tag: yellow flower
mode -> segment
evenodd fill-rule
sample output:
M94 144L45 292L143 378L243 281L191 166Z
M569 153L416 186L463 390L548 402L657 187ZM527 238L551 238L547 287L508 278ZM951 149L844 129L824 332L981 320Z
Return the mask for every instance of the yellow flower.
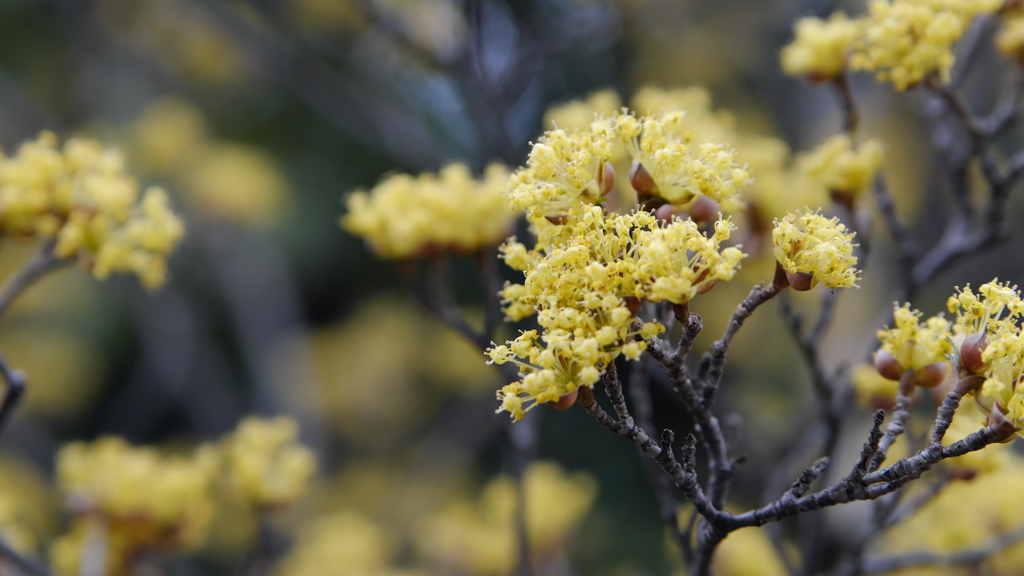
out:
M975 395L980 405L988 412L996 410L1018 429L1024 428L1024 387L1019 386L1024 375L1024 334L1019 324L1024 314L1024 303L1016 286L994 280L981 286L977 295L967 286L948 300L949 309L957 315L954 329L959 336L983 335L981 355L981 371L986 379Z
M227 479L238 496L250 506L275 509L289 506L303 495L316 468L315 458L311 451L297 442L298 428L294 420L284 417L271 419L248 418L241 422L234 433L222 440L221 455Z
M677 220L653 229L639 238L637 265L639 277L654 279L643 287L641 293L644 299L654 302L666 300L679 304L684 304L719 280L732 280L744 255L738 247L721 248L721 243L728 240L734 227L730 221L722 219L716 222L714 235L709 238L699 231L697 224L690 220Z
M1013 331L1020 318L1024 317L1024 305L1016 286L994 280L980 286L978 294L974 293L969 284L962 289L957 288L957 294L948 299L947 306L950 312L956 315L953 327L955 333L968 335L977 334L997 334Z
M953 350L951 340L952 334L949 323L942 315L934 316L923 323L919 322L922 315L920 311L910 309L909 304L895 307L894 314L894 327L877 331L877 336L882 345L882 349L893 356L899 364L902 370L918 370L936 363L945 362L947 354L951 354Z
M628 146L634 161L634 167L630 174L630 181L639 193L659 197L673 205L688 206L703 196L722 204L725 211L735 210L739 204L738 194L741 188L751 181L749 170L735 161L735 151L721 143L707 142L694 143L694 134L685 131L685 113L678 110L667 110L660 113L638 118L629 114L622 114L604 122L605 130L618 135Z
M794 76L805 75L817 81L836 77L842 74L854 40L858 33L858 25L842 12L835 12L827 20L811 17L800 18L795 25L795 37L792 43L784 47L781 53L782 67L785 73Z
M875 174L881 165L883 159L882 146L876 141L870 140L855 148L849 135L835 135L812 151L797 159L797 169L803 172L826 187L834 196L848 199L852 202L870 189Z
M417 532L417 547L441 573L472 574L482 576L505 576L511 574L517 562L516 513L520 491L512 478L498 477L487 484L478 499L456 501L444 506L424 522ZM535 571L540 572L546 561L564 551L571 536L594 502L597 486L592 478L582 473L566 473L556 463L541 461L530 464L524 472L521 494L524 499L525 530Z
M836 218L828 219L815 212L807 211L799 215L790 213L783 218L776 220L773 232L773 252L777 261L785 271L792 274L801 273L813 275L809 286L813 287L819 281L831 288L856 286L857 272L855 268L858 259L853 254L853 233L847 233L846 227Z
M57 240L55 255L66 259L77 257L101 280L113 272L134 272L146 287L154 288L163 283L166 275L166 259L184 234L183 225L170 208L166 195L162 190L150 188L139 203L137 182L124 172L124 157L116 150L103 148L97 141L70 139L59 151L56 136L44 132L37 140L23 145L15 156L0 160L0 230L18 236L39 235Z
M547 132L534 144L528 157L526 166L515 171L510 178L507 197L513 208L517 210L529 210L528 214L534 216L562 215L581 204L592 204L612 189L614 178L607 170L608 162L612 157L612 141L607 133L590 130L567 132L561 129L555 129Z
M388 176L369 192L357 191L349 195L347 201L348 212L341 220L341 226L353 234L363 237L378 255L385 258L401 259L422 256L436 250L472 251L500 243L507 235L514 216L502 194L507 182L507 170L499 164L489 165L481 179L474 179L465 164L451 164L436 174L426 173L416 176L400 174Z
M860 20L861 33L850 63L853 69L875 71L879 81L890 81L901 91L921 81L930 74L937 73L942 82L947 82L954 60L953 47L963 34L973 17L979 14L994 12L1002 6L1004 0L874 0L870 3L868 14Z
M650 212L640 211L624 215L605 214L599 206L589 206L570 213L565 224L540 227L536 246L532 251L511 240L503 249L507 262L526 273L524 284L508 284L502 292L506 304L505 313L514 320L536 313L543 332L527 331L506 345L494 346L488 353L493 363L512 362L519 366L523 378L504 387L499 393L502 409L518 420L537 403L552 402L582 386L592 386L619 354L635 360L646 348L646 341L665 329L659 323L638 321L634 314L638 300L686 302L718 281L731 279L744 255L737 247L722 247L733 227L728 220L719 220L710 239L691 221L660 222Z
M402 571L390 566L400 545L394 531L389 531L361 515L354 512L340 512L316 519L301 530L294 548L273 571L274 576L305 576L318 575L327 576L353 574L369 576L413 576L413 572Z
M99 513L104 520L106 531L122 539L127 548L161 546L179 549L194 547L202 542L212 508L210 493L212 462L201 455L191 459L165 456L150 448L134 447L115 437L105 437L90 444L72 443L62 448L57 457L57 479L59 487L66 493L72 509L79 513Z
M544 114L543 126L570 131L583 131L588 129L591 123L601 117L616 113L622 106L621 100L616 92L610 88L594 92L584 99L571 101L550 107Z

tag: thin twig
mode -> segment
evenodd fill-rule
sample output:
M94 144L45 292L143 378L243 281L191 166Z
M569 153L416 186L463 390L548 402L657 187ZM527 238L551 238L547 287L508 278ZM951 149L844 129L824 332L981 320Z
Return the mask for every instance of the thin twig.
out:
M889 451L899 436L904 433L911 416L910 407L912 396L916 388L915 375L914 370L906 370L900 380L895 404L892 415L892 419L887 427L877 450L872 457L868 471L875 471L885 460Z
M56 240L48 240L40 249L27 263L5 282L0 290L0 317L4 314L17 297L26 289L48 273L70 262L56 256L53 251L56 244Z

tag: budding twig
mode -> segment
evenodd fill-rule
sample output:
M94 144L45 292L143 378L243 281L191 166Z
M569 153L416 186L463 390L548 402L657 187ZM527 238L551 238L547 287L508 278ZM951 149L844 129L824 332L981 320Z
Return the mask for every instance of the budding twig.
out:
M885 431L878 448L873 455L868 470L874 472L886 459L888 452L899 436L905 432L907 424L911 418L910 407L913 393L916 387L914 370L906 370L900 380L895 405L893 409L892 419Z

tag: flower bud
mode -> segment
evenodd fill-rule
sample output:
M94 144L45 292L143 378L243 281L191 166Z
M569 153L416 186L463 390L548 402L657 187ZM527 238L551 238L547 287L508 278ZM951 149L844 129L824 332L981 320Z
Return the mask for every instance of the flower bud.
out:
M633 295L621 297L624 304L634 316L638 310L641 304L641 300L637 297Z
M874 365L879 374L887 379L897 381L901 379L904 369L899 363L893 355L883 349L879 349L875 354Z
M598 182L601 196L607 196L614 188L616 177L616 172L611 162L609 161L604 164L598 175Z
M568 220L568 216L564 215L558 215L556 216L545 216L546 219L553 224L558 225L564 225Z
M719 203L712 199L705 196L699 196L687 209L691 219L695 222L699 223L708 221L714 219L720 213L720 207Z
M647 170L640 162L634 162L629 173L629 178L631 186L640 194L654 196L659 194L659 189L650 173Z
M987 336L983 333L969 335L961 345L960 352L960 367L974 373L982 373L989 367L982 359L982 355L988 343Z
M925 388L933 388L938 386L946 380L949 372L949 366L947 362L937 362L928 365L915 371L915 378L918 385Z
M786 275L787 280L792 288L797 291L807 291L813 288L816 283L813 274L802 272L791 272L787 270Z
M690 311L688 302L681 304L672 303L672 309L675 316L678 321L685 326L688 322Z
M655 217L665 223L670 223L678 218L674 206L670 204L664 204L655 210Z
M576 389L563 395L556 401L552 401L546 402L547 405L557 410L563 411L569 409L576 401L580 389Z

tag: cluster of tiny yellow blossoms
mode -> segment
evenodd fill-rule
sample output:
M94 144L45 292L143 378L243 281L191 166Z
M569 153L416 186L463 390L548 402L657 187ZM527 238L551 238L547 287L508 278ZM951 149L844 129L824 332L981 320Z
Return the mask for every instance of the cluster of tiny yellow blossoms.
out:
M530 216L562 216L580 203L594 204L614 189L616 174L612 163L622 143L626 144L634 162L628 179L635 190L645 196L657 197L670 204L686 207L702 196L717 201L726 209L736 208L738 191L751 180L748 170L736 162L734 151L724 144L707 141L695 142L693 133L688 130L684 111L667 110L659 113L640 117L629 114L620 114L594 120L586 129L570 131L557 129L546 132L533 147L525 166L513 173L507 197L515 209L528 209Z
M467 165L456 163L445 167L438 174L426 173L416 176L397 174L387 177L369 192L357 191L347 197L347 214L341 218L341 226L353 234L363 237L378 255L385 258L402 259L424 256L439 251L467 252L499 244L508 235L514 216L502 194L507 185L508 171L500 164L491 164L480 179L474 179Z
M513 239L503 247L505 262L511 267L525 272L525 283L507 285L503 291L507 315L514 320L536 313L543 335L534 330L524 332L515 340L489 350L492 363L514 362L521 368L522 380L505 386L499 393L501 408L518 420L538 402L552 402L582 386L592 386L619 354L635 360L646 347L646 341L665 329L656 322L639 322L634 314L640 300L685 303L720 280L731 280L744 254L736 247L721 247L733 228L730 222L720 219L711 238L704 235L692 221L661 222L646 210L623 215L606 214L600 206L581 206L568 215L565 224L541 226L536 248L530 250Z
M738 193L751 179L749 170L736 162L734 150L722 143L710 142L694 142L694 134L688 131L684 120L686 113L678 110L667 110L657 114L639 117L629 114L622 114L598 124L626 142L634 161L630 176L631 183L639 193L662 198L669 204L686 207L702 196L716 201L727 211L738 208Z
M941 379L947 369L946 356L953 351L950 323L941 315L930 317L924 323L920 322L922 312L910 309L909 303L894 308L894 327L878 331L877 336L882 345L881 349L893 357L898 364L882 375L898 380L903 371L912 370L919 373L918 381L939 384L930 378ZM935 365L936 376L929 375L928 379L921 371Z
M813 80L824 80L837 77L843 74L853 42L859 31L857 22L848 18L844 12L835 12L826 20L813 17L800 18L794 26L795 36L793 42L783 48L781 55L781 64L785 73L795 76L806 76Z
M983 375L985 380L976 396L983 407L990 412L996 410L1018 430L1024 428L1024 388L1018 387L1024 375L1024 336L1020 324L1024 314L1024 302L1017 287L994 280L981 286L977 295L967 286L949 299L948 308L957 315L954 329L961 341L961 360L963 368ZM970 361L971 352L980 351L980 363Z
M773 252L777 262L788 275L807 274L811 276L808 288L812 287L819 281L829 288L850 287L856 285L858 271L854 268L858 259L853 254L853 233L847 233L846 227L836 218L829 219L815 212L806 211L800 214L789 213L784 218L776 220L773 232ZM790 280L797 289L802 288L791 276Z
M528 216L558 216L564 214L580 203L593 204L610 191L614 183L614 173L608 169L612 155L613 141L606 133L589 130L568 132L562 129L556 129L547 132L534 144L529 154L526 165L512 173L506 195L513 208L517 210L528 210Z
M870 140L855 148L852 140L849 135L844 134L834 136L815 149L797 159L797 168L826 187L833 197L851 202L864 194L871 187L874 176L882 163L883 157L882 147L876 140Z
M944 82L949 82L949 74L954 61L952 49L976 15L994 12L1002 6L1004 0L872 0L868 12L861 21L862 32L855 43L855 51L850 60L851 68L876 72L879 81L891 81L898 90L903 90L922 81L926 77L934 73Z
M571 536L594 502L597 490L595 480L583 473L566 473L556 463L542 461L533 463L525 470L520 491L512 478L500 477L488 483L476 501L461 500L451 503L429 517L420 528L417 544L424 556L439 569L437 573L470 574L485 576L507 576L512 574L517 563L516 511L521 492L524 502L522 509L525 522L525 531L534 571L540 573L547 560L564 551Z
M134 447L115 437L106 437L90 444L73 443L64 447L57 456L57 484L67 494L69 505L78 515L72 532L56 542L52 551L54 563L61 573L77 574L80 558L88 541L97 538L106 543L106 561L110 574L120 574L127 569L126 561L130 555L149 548L188 549L201 543L212 512L211 484L214 463L209 452L201 451L192 458L164 456L152 448Z
M60 149L55 135L44 131L37 140L23 144L14 156L0 159L0 230L17 237L39 236L56 239L55 255L65 259L76 257L101 280L113 272L135 273L146 287L155 288L164 282L166 275L166 258L183 236L184 226L170 209L166 193L159 188L149 188L138 204L139 191L136 181L124 172L124 157L115 149L105 149L94 140L70 139Z
M316 469L316 461L311 451L297 441L298 428L294 420L282 417L268 420L249 418L240 423L236 431L221 441L221 456L227 481L237 496L247 504L253 507L277 509L290 505L306 492L308 483Z

